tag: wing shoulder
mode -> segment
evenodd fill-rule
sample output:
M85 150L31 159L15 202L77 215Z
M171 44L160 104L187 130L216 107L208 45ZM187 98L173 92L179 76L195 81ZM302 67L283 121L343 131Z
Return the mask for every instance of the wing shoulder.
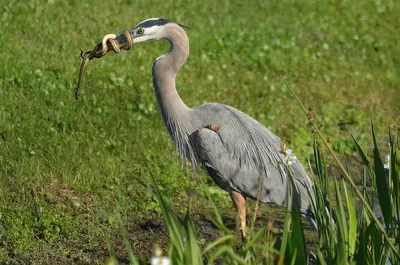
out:
M226 105L215 103L210 103L199 106L195 111L202 112L202 116L208 120L208 123L218 124L221 128L218 133L223 144L230 153L237 158L239 162L259 169L268 173L272 167L277 167L281 159L280 152L280 146L281 142L279 138L263 125L248 115L236 109Z

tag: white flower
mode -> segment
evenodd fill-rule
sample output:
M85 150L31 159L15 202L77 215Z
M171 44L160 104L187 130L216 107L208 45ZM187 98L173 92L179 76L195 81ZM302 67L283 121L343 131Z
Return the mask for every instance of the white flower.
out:
M384 159L384 167L385 169L389 169L390 165L390 154L387 154Z
M291 149L287 149L286 152L286 163L289 167L290 166L294 163L293 162L297 160L297 157L293 154Z
M171 262L169 258L164 256L159 256L161 257L152 257L151 260L151 265L171 265Z
M291 149L288 149L285 143L281 142L280 148L281 146L281 153L285 156L284 161L278 161L279 164L283 163L287 166L291 166L297 159L297 157L293 154ZM282 166L281 167L282 169Z

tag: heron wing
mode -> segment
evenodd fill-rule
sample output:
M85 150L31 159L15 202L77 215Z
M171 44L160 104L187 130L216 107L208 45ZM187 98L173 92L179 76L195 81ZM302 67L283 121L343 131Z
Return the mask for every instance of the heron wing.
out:
M226 105L215 103L209 103L200 106L195 109L196 117L202 116L203 120L202 125L203 127L210 124L216 124L222 127L219 133L222 142L225 147L232 155L236 157L240 165L244 164L250 167L259 169L264 172L267 178L277 173L283 179L287 178L284 171L276 171L280 163L284 158L282 154L281 145L281 140L274 134L264 126L251 117L236 109Z
M205 167L207 171L219 187L228 192L235 190L248 197L259 200L265 203L274 203L281 206L286 206L286 187L287 183L280 178L278 172L272 172L271 176L268 178L256 168L250 167L245 164L240 164L238 160L225 146L221 138L221 133L224 129L222 126L217 132L206 128L202 128L191 135L192 141L194 143L196 152L201 162ZM294 179L295 187L291 193L291 199L293 194L298 198L300 209L304 216L309 214L310 206L308 195L308 186L303 184L299 179ZM280 170L278 167L274 170Z
M295 183L294 193L299 197L300 207L303 213L309 209L308 193L312 193L312 183L303 167L293 154L288 154L282 149L280 139L264 126L249 116L232 107L216 103L208 103L197 108L207 118L203 122L203 126L214 124L219 125L220 129L216 132L208 129L201 129L197 134L197 141L203 145L202 153L196 148L197 156L220 187L229 192L229 188L237 190L250 197L258 198L259 179L260 175L263 183L259 199L264 202L271 202L285 206L287 177L290 170ZM289 159L291 166L287 166Z
M284 206L286 203L286 187L280 178L268 179L269 185L265 185L264 181L266 181L265 175L258 174L259 170L249 167L244 164L240 165L238 159L230 153L230 152L225 146L220 136L219 131L215 132L204 127L193 134L193 140L197 154L201 162L205 167L208 172L219 187L226 191L236 190L246 196L254 199L258 198L264 202L272 202ZM276 181L279 183L274 183Z

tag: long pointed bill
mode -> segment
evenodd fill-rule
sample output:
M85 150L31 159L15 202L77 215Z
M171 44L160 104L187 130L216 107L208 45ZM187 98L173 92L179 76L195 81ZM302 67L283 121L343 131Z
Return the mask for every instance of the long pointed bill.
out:
M131 35L128 30L124 30L121 35L117 37L115 34L108 34L103 37L101 42L96 45L93 51L89 51L85 52L81 49L81 55L82 61L80 69L77 88L75 92L75 98L78 99L82 82L83 75L86 65L88 61L94 58L101 58L107 53L111 50L118 54L122 50L130 50L133 46L133 40Z

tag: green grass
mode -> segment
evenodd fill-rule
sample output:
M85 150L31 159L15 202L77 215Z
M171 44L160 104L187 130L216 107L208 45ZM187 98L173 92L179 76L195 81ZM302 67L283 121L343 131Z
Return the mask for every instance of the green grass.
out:
M400 1L268 1L235 3L227 1L100 1L4 1L0 6L1 31L0 70L0 262L11 263L101 263L108 257L107 238L118 243L120 234L114 232L120 224L116 216L120 213L125 224L136 224L146 219L160 217L160 207L155 196L140 183L151 184L147 168L152 168L157 182L174 201L181 214L191 198L185 194L188 189L199 190L192 208L194 214L211 211L205 191L198 188L196 179L181 169L170 139L164 129L154 97L151 80L151 66L154 59L169 48L166 41L136 45L132 51L106 55L103 59L91 61L87 67L82 94L78 102L73 98L80 64L79 48L90 49L107 33L118 33L124 28L128 29L148 17L164 17L190 26L191 56L178 76L177 85L181 96L189 106L215 101L231 105L253 116L285 140L304 163L313 155L312 130L281 78L288 82L312 114L335 151L353 156L358 150L342 124L347 124L362 147L370 143L369 114L373 117L378 144L384 145L387 141L387 126L400 123L400 62L400 41L397 30L400 26ZM201 174L220 206L230 205L227 196L214 187L210 179ZM152 248L134 248L135 255L145 259ZM137 234L129 234L131 242L142 238Z

